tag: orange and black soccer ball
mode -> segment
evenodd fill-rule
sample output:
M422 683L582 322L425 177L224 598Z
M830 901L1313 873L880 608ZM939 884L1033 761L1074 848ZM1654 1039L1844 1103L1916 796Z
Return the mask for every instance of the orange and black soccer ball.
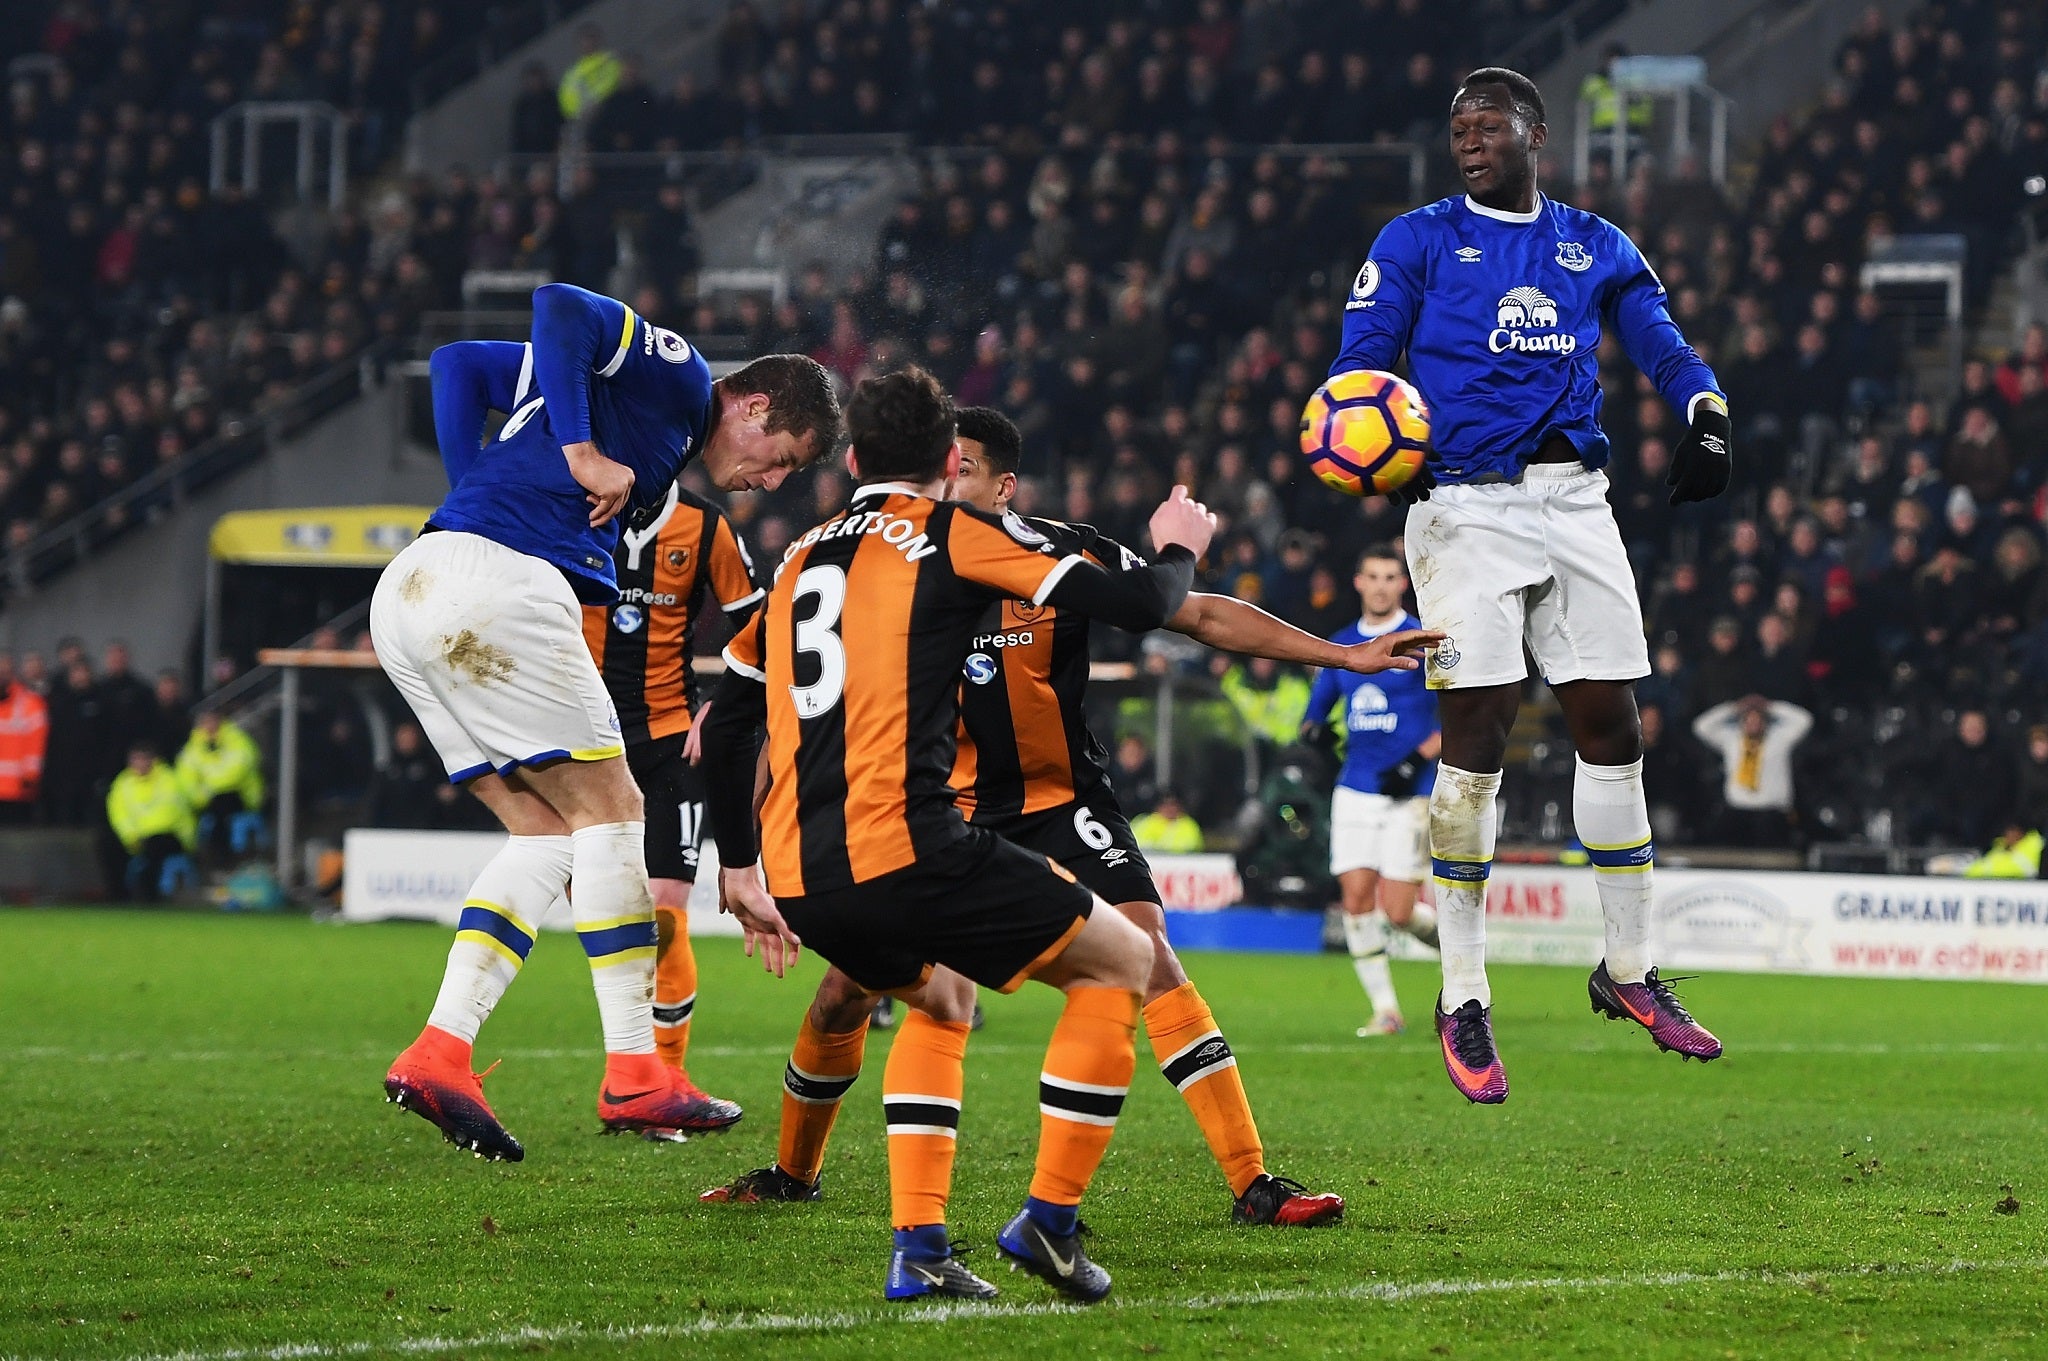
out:
M1357 370L1331 377L1307 402L1300 423L1300 448L1311 470L1327 485L1352 497L1388 493L1411 481L1427 458L1430 429L1429 411L1418 390L1396 375L1381 371Z

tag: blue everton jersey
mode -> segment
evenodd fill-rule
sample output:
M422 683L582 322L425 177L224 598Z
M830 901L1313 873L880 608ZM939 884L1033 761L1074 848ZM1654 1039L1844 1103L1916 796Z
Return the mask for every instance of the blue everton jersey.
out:
M1532 214L1501 213L1459 195L1409 212L1387 224L1357 275L1345 307L1343 347L1330 372L1393 368L1405 349L1411 378L1429 404L1432 420L1432 470L1443 484L1513 479L1550 434L1568 438L1588 468L1605 466L1610 443L1601 429L1597 353L1603 325L1612 327L1623 349L1685 420L1697 395L1719 391L1714 375L1685 340L1669 316L1664 288L1641 253L1622 231L1596 215L1540 197Z
M1392 670L1367 676L1335 668L1320 670L1312 686L1307 712L1308 721L1333 723L1345 734L1345 761L1337 779L1341 787L1378 794L1382 775L1397 765L1439 729L1436 696L1426 688L1423 670ZM1367 626L1362 620L1339 631L1330 641L1345 647L1399 630L1422 628L1420 621L1406 614L1385 626ZM1428 795L1434 787L1437 763L1432 760L1414 786L1416 795Z
M617 301L564 283L536 289L531 342L459 342L438 348L431 358L436 435L452 490L428 522L436 528L474 533L560 567L584 604L608 604L619 598L612 557L625 511L602 527L591 528L586 490L570 474L562 446L588 440L636 475L628 510L663 504L669 486L705 437L712 410L711 377L705 360L675 332L653 326ZM509 416L497 435L480 446L486 414L495 409Z

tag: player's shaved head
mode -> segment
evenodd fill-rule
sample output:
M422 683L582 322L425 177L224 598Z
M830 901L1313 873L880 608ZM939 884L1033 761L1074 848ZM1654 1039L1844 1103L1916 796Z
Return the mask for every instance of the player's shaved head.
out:
M929 371L915 366L860 382L846 405L846 420L861 479L865 481L892 480L923 484L945 475L948 454L956 437L955 409L950 398Z
M959 439L975 441L980 446L993 473L1017 475L1021 462L1021 433L1016 425L1000 411L987 406L970 406L957 410L957 431Z
M1525 75L1505 67L1483 67L1470 72L1453 97L1452 110L1454 114L1467 105L1494 105L1515 113L1532 127L1546 122L1544 101L1538 87Z

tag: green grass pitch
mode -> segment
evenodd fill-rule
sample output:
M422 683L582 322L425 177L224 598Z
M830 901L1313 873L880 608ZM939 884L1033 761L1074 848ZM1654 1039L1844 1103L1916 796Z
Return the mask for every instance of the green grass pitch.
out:
M1594 1018L1574 970L1496 968L1498 1034L1514 1086L1506 1107L1470 1108L1449 1088L1429 1034L1366 1043L1351 1036L1366 1013L1345 960L1193 954L1188 961L1239 1055L1275 1171L1342 1191L1351 1206L1342 1227L1310 1231L1240 1230L1190 1116L1144 1055L1117 1139L1085 1209L1116 1293L1091 1312L1057 1307L1044 1285L1001 1269L991 1238L1026 1189L1036 1131L1035 1072L1057 1003L1049 992L988 1001L989 1024L971 1043L953 1226L1005 1294L993 1307L889 1307L879 1297L889 1229L878 1091L888 1037L878 1033L838 1126L820 1206L703 1207L697 1192L772 1157L782 1061L819 964L776 984L724 940L704 941L693 1075L750 1110L734 1132L666 1147L594 1134L600 1055L586 969L572 940L550 933L480 1043L495 1107L530 1151L517 1167L476 1162L380 1098L383 1068L417 1030L439 975L448 934L438 928L77 910L0 913L0 1357L723 1356L923 1358L1108 1356L1623 1357L2041 1356L2048 1350L2047 995L2024 987L1717 976L1690 983L1684 995L1728 1043L1728 1058L1704 1068L1655 1053L1640 1030ZM1433 971L1407 965L1397 975L1410 1018L1427 1018Z

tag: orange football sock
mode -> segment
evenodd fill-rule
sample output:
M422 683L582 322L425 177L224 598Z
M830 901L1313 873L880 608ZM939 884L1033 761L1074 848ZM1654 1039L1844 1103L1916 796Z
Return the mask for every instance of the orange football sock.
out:
M893 1227L906 1228L945 1223L955 1156L964 1079L964 1058L970 1027L966 1022L939 1022L912 1007L898 1030L885 1067L883 1103L887 1128Z
M1040 1078L1041 1135L1030 1196L1055 1205L1077 1205L1104 1156L1135 1068L1135 1038L1139 995L1126 989L1077 986L1066 993L1066 1006L1054 1030Z
M830 1034L815 1029L807 1012L786 1069L777 1162L784 1172L809 1184L818 1181L829 1136L842 1099L861 1071L868 1026L865 1021L854 1031Z
M686 908L657 905L655 910L657 927L656 975L653 1014L656 1049L663 1062L679 1071L686 1071L686 1056L698 985L697 965L688 932Z
M1262 1144L1232 1051L1217 1027L1211 1012L1191 981L1155 999L1143 1008L1144 1022L1162 1074L1181 1092L1214 1157L1228 1179L1233 1195L1242 1194L1264 1171Z

